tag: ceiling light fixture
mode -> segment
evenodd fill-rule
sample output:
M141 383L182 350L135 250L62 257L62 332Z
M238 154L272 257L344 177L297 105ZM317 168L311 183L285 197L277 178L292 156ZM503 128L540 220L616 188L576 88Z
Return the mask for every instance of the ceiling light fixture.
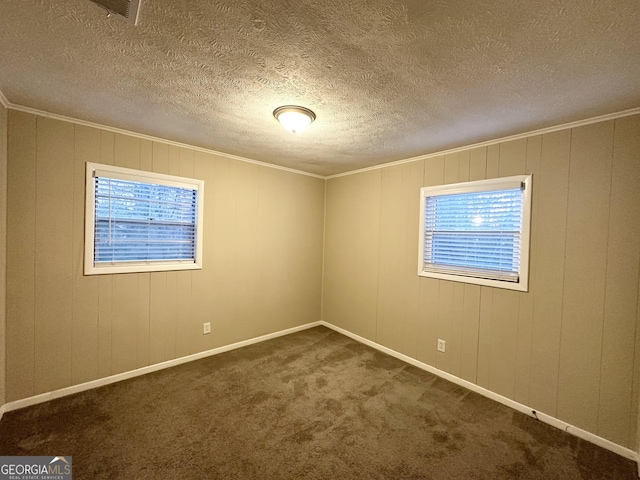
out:
M315 113L309 109L304 107L291 105L287 105L276 108L273 113L274 117L281 123L284 128L295 134L303 130L316 119Z

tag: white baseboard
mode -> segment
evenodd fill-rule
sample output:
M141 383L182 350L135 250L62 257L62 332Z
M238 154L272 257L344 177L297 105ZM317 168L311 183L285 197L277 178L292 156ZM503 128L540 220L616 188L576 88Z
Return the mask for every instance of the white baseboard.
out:
M443 371L329 323L324 321L318 321L209 350L115 375L41 394L5 404L0 407L0 421L4 413L114 383L211 356L322 325L362 343L401 360L505 405L546 423L638 463L638 471L640 477L640 455L636 452L546 414Z
M0 421L4 413L81 392L143 375L189 362L261 342L315 327L323 324L318 321L250 339L213 349L126 372L95 380L49 392L4 404L0 408Z
M634 451L579 428L539 411L460 378L443 371L367 339L322 320L321 325L325 326L353 339L419 368L489 398L571 434L634 461L639 462L639 476L640 474L640 456Z

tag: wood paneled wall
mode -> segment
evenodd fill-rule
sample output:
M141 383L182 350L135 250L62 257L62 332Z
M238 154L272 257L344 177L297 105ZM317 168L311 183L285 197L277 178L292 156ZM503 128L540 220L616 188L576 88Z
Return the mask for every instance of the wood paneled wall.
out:
M635 116L332 179L327 182L323 300L324 320L627 447L635 448L640 388L640 186L640 117ZM6 236L6 399L0 386L0 403L23 398L318 320L320 315L324 180L16 111L8 111L7 211ZM204 268L199 271L83 276L85 161L201 178L206 181ZM530 292L524 293L417 277L419 187L526 173L534 174ZM435 351L438 337L447 340L446 354ZM202 335L202 322L212 321L212 335ZM0 137L7 114L0 106Z
M327 180L323 320L631 449L635 447L640 379L640 345L637 326L640 319L640 115L504 143ZM529 293L417 277L419 187L518 174L534 174ZM446 353L436 352L437 338L446 340Z
M6 402L6 292L6 234L7 194L7 110L0 103L0 406Z
M324 197L324 180L129 136L11 110L8 118L7 343L7 402L191 354L319 320L320 316ZM203 270L191 271L83 276L85 165L88 161L205 179L204 258ZM202 322L212 323L212 334L202 335Z

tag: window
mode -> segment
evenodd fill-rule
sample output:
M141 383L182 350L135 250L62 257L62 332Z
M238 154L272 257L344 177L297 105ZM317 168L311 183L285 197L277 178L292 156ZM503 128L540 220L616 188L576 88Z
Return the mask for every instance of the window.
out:
M431 187L421 188L419 267L418 275L422 276L523 291L528 291L529 235L532 176L516 176L510 177Z
M87 163L86 176L85 245L85 275L194 269L202 269L202 246L204 181L91 163Z

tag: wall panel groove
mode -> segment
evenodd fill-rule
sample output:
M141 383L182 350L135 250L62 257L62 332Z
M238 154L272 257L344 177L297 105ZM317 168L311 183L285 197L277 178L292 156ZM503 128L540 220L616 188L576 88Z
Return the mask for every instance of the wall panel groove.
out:
M105 130L9 110L8 114L7 329L7 402L128 371L148 365L319 320L324 198L324 180L271 168L268 175L258 175L259 166ZM85 165L87 161L185 176L201 176L205 181L205 267L199 271L83 276ZM259 237L270 238L274 247L258 256ZM212 321L212 334L202 335L203 321ZM260 278L256 275L261 263L269 266ZM231 176L223 174L225 168L235 173ZM236 265L221 259L236 259ZM223 199L233 197L234 205ZM260 225L255 220L263 213Z
M629 117L424 159L423 186L522 174L534 174L532 212L529 292L516 292L419 277L417 340L415 357L398 346L400 332L411 331L412 317L403 309L403 290L411 290L398 281L401 260L414 255L414 276L418 277L415 248L400 240L401 220L408 206L399 202L400 169L412 163L327 179L327 219L324 293L325 321L357 334L376 327L375 315L366 315L368 305L377 307L380 331L376 339L380 344L459 377L627 447L634 447L637 426L640 383L638 317L638 279L640 247L639 194L640 116ZM379 242L367 246L367 260L382 264L377 276L380 289L363 289L360 274L362 256L349 254L361 248L364 236L353 235L357 231L379 236ZM355 194L375 171L382 173L380 200ZM438 337L447 341L446 353L435 351ZM372 216L381 217L380 228L371 233Z

